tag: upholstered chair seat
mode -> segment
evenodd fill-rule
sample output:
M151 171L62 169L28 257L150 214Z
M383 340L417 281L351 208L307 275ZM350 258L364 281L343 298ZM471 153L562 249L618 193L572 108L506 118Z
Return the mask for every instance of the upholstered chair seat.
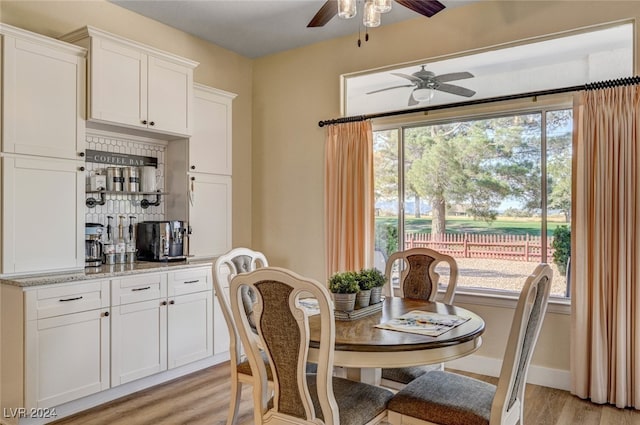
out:
M386 368L382 369L381 379L392 381L404 385L408 384L417 378L431 371L440 371L444 369L442 362L434 365L418 366L395 368Z
M523 425L523 417L527 372L545 314L551 286L552 272L548 264L540 264L526 280L518 300L497 386L465 376L445 371L432 371L415 379L398 392L388 404L388 422L392 425L418 425L429 424L452 425Z
M425 421L443 425L489 425L491 405L496 389L494 385L468 377L444 371L432 371L413 380L390 401L389 408L395 412Z

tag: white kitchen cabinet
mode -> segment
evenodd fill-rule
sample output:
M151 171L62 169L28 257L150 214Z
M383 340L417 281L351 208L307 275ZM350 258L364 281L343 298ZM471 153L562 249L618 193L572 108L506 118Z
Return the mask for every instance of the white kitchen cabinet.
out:
M188 145L189 172L229 175L232 175L232 102L236 95L228 92L216 89L199 84L194 85L194 119L193 123L194 129Z
M24 375L25 379L24 404L26 408L45 408L54 406L95 393L109 388L109 357L110 334L108 281L95 281L33 290L26 293L25 362Z
M188 136L192 134L193 106L193 70L198 63L118 36L92 27L88 26L61 37L62 40L81 45L89 50L89 63L88 120L177 136Z
M169 301L168 316L168 368L174 368L213 355L213 291L212 270L211 266L174 272L169 272L168 283L168 297Z
M144 274L136 276L111 280L112 297L111 350L111 385L115 386L167 370L167 273L158 274Z
M167 151L167 190L173 195L166 202L167 215L186 220L191 231L189 238L189 255L199 258L211 258L227 252L232 246L232 165L232 138L231 134L232 112L232 101L237 95L198 84L195 86L194 117L194 135L188 140L179 140L169 143Z
M112 280L112 347L111 374L112 386L119 385L157 373L184 365L213 355L213 316L211 267L206 267L159 274L149 274Z
M7 275L51 271L58 271L84 268L84 197L85 175L80 162L30 156L6 155L2 159L2 274Z
M0 34L2 38L2 152L71 159L79 159L79 155L84 155L85 66L85 49L9 26L0 23Z

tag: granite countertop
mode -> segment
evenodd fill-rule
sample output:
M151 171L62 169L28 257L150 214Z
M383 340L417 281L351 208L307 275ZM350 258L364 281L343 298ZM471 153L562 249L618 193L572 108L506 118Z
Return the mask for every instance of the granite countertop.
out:
M4 284L22 287L29 287L86 280L108 278L138 274L143 273L169 271L204 266L212 266L214 259L199 259L197 260L188 260L176 262L137 262L128 264L103 265L100 267L87 268L82 271L75 272L53 273L46 273L0 278L0 284Z

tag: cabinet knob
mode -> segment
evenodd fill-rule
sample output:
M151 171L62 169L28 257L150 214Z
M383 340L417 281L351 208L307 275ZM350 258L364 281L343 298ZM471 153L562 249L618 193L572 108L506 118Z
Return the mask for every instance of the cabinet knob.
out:
M141 120L142 124L146 125L147 124L147 120L142 120L142 122Z
M195 170L196 169L195 165L191 165L193 166L189 167L193 170Z
M81 167L83 166L79 167L79 171L85 171L85 167Z
M167 301L162 301L161 305L164 306L168 305L167 304Z
M152 120L149 124L149 125L154 126L155 124L154 120L153 122Z
M111 314L108 312L104 312L103 316L106 317L107 317Z
M175 300L170 300L169 303L170 304L172 305L175 304Z
M77 154L81 157L84 157L85 155L85 153L83 152L79 152L79 154Z
M192 176L191 179L193 181L195 181L195 177Z

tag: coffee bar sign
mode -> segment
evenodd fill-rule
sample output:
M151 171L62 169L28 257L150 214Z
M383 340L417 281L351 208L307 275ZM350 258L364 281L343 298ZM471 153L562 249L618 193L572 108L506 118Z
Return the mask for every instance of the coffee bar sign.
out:
M151 166L157 168L158 164L157 158L132 155L120 153L91 150L86 150L86 161L90 162L106 164L118 166L127 166L131 167L144 166Z

